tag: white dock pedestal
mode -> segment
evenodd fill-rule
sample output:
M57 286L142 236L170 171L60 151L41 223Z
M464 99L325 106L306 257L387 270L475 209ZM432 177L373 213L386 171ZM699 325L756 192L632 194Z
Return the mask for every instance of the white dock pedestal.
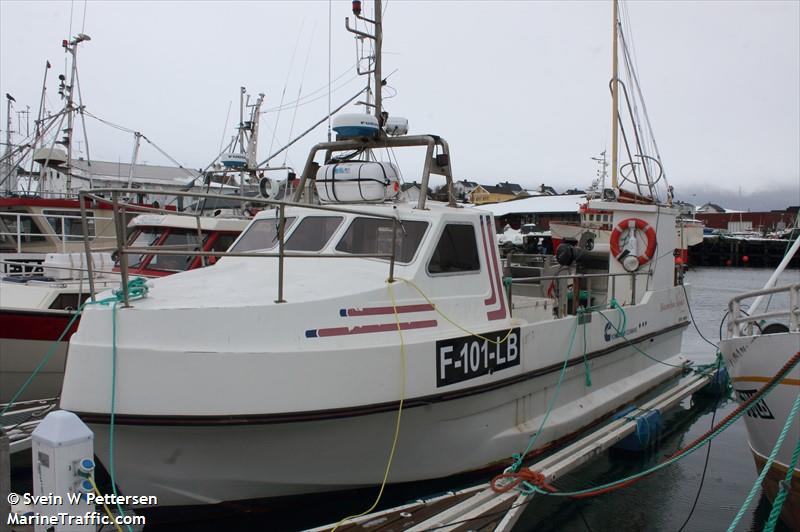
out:
M79 464L84 460L93 458L93 433L74 413L62 410L57 410L48 414L32 433L33 493L36 499L35 512L42 516L60 516L55 524L36 524L34 532L93 532L97 527L93 524L78 524L74 521L70 522L69 515L82 518L96 510L87 501L81 484L86 480L86 476L80 474ZM76 500L80 493L80 499Z

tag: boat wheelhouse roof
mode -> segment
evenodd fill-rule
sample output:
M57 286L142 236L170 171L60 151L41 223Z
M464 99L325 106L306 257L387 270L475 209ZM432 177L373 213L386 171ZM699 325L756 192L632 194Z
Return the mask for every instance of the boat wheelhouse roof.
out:
M198 218L191 216L172 214L163 215L151 214L144 214L133 218L129 224L129 228L160 227L160 228L167 227L171 228L196 230L198 226ZM199 219L200 229L203 231L221 231L240 232L245 229L251 220L243 218L217 217L200 216Z

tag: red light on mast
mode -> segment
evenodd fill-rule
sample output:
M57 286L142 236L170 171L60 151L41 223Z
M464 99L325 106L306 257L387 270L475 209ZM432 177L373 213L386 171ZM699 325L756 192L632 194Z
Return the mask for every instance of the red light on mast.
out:
M359 0L353 0L352 3L352 12L358 17L361 13L361 1Z
M62 41L62 47L67 48L69 43L69 41L65 39L63 40Z

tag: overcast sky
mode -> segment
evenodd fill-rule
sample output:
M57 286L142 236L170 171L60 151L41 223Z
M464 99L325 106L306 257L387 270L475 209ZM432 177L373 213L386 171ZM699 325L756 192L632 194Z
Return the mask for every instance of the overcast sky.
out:
M323 97L296 108L264 114L258 160L327 113L329 6L332 12L331 56L334 82L333 107L358 91L365 78L354 78L355 48L353 37L344 30L344 17L350 15L350 2L144 2L96 1L22 2L2 0L0 4L0 92L14 95L18 112L28 105L35 116L46 59L53 64L48 80L48 109L60 109L55 77L65 69L61 40L71 34L83 31L93 38L79 50L79 71L84 104L97 116L143 133L187 167L204 167L218 153L221 139L228 141L238 120L238 87L266 94L266 109L311 93ZM492 184L507 179L532 187L544 182L558 189L589 186L596 170L591 158L610 145L610 2L475 2L390 0L385 11L384 72L392 74L384 94L389 113L409 118L411 133L437 133L449 140L455 177ZM775 191L776 207L800 203L800 1L636 2L626 3L639 77L667 174L679 197L719 188L735 196ZM92 159L130 161L134 137L88 119L89 143ZM301 168L309 146L326 138L323 126L289 151L288 163ZM139 162L161 163L165 160L151 148L142 147ZM420 170L403 167L405 180L415 180ZM5 99L0 128L5 131ZM13 115L13 130L18 129L18 115ZM230 101L232 114L224 131Z

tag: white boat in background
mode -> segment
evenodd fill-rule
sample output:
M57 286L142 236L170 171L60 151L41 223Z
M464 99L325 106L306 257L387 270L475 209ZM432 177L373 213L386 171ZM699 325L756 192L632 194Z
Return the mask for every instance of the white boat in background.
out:
M731 300L728 336L719 344L733 383L735 398L741 402L753 395L795 356L800 356L800 272L792 283L782 286L775 286L779 276L800 247L800 239L797 239L763 289L742 294ZM758 471L763 469L789 416L793 404L800 393L800 364L797 364L778 384L770 394L759 401L745 418L749 446ZM793 451L800 438L800 420L795 418L771 468L766 474L763 489L770 501L774 501L780 487L787 475ZM790 476L789 492L781 511L781 518L790 530L800 530L800 467L796 466ZM766 296L775 301L777 309L761 311L761 304ZM746 313L743 309L743 303L752 300Z
M588 203L580 208L580 222L550 222L550 230L552 237L554 250L563 241L579 243L586 253L597 253L601 255L608 254L611 248L610 244L616 228L612 222L612 213L590 208ZM675 256L681 258L682 263L686 264L688 260L688 248L703 242L703 233L704 225L701 220L679 218L675 220L676 239ZM662 248L658 253L670 252Z
M80 253L48 253L35 273L25 271L27 262L5 261L4 266L19 272L0 277L0 404L9 401L51 348L55 349L51 359L18 399L27 400L55 397L60 393L69 339L78 326L77 320L65 331L77 310L91 295L85 254ZM226 250L250 222L246 218L205 217L174 214L148 214L135 217L128 225L130 247L213 252ZM151 250L130 256L129 274L147 277L159 277L215 263L215 256L201 257L193 255L156 255ZM93 252L92 258L95 291L105 291L120 287L119 269L108 253ZM53 347L60 336L61 341Z
M406 135L391 126L381 108L380 28L375 31L375 115L350 115L334 122L338 140L315 145L309 154L293 202L272 202L276 208L260 212L227 254L216 265L150 281L148 294L135 300L125 297L113 320L111 307L89 305L71 342L60 406L79 414L94 431L96 452L124 492L157 495L160 506L193 505L348 489L379 484L388 470L390 482L418 481L499 465L525 448L536 433L534 451L576 433L682 371L681 338L689 320L685 291L678 283L672 255L645 257L633 248L647 224L661 247L674 250L676 209L656 203L638 204L598 200L588 206L610 214L613 225L632 222L625 256L584 259L567 245L561 257L541 256L539 266L526 266L524 282L504 283L492 215L478 208L462 209L451 195L449 204L428 204L423 193L415 204L398 199L397 167L376 157L396 149L426 150L420 188L426 190L432 173L444 176L452 192L452 159L447 141L436 135ZM381 3L376 0L374 25L381 26ZM587 293L585 308L580 306L582 289ZM354 13L360 17L360 2L353 2ZM113 461L108 443L113 430Z

